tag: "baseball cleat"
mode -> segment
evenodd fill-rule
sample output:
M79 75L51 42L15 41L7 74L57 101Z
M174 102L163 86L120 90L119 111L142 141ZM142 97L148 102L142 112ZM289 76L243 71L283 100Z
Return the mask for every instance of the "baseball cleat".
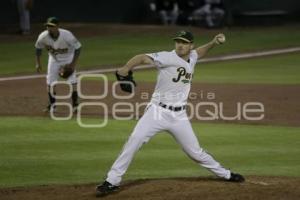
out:
M56 112L56 107L51 105L48 105L43 111L46 113L54 112L52 113Z
M72 108L72 112L75 114L77 114L78 110L78 103L74 103L76 104L73 104Z
M78 110L78 107L76 106L77 107L73 107L72 110L74 114L77 114Z
M230 180L229 178L228 181L233 182L244 182L245 180L245 179L242 175L235 173L231 172Z
M115 186L110 183L106 181L101 185L98 185L96 188L96 197L102 197L117 191L120 188L117 186Z

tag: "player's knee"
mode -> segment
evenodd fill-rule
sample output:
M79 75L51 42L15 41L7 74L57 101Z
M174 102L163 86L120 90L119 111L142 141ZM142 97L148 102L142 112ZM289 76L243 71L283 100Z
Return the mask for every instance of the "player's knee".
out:
M205 156L205 154L202 148L196 148L192 149L193 148L189 149L186 149L185 151L191 159L199 161L199 160L203 160Z

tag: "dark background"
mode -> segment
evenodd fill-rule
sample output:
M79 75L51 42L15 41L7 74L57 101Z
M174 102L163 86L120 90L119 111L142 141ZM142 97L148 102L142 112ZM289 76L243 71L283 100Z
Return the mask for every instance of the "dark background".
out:
M34 5L31 14L31 22L35 23L44 22L47 17L52 16L58 16L62 21L71 22L98 22L121 23L135 23L139 24L150 23L157 23L152 18L148 3L152 0L70 0L34 0ZM261 24L262 20L276 23L300 21L300 0L224 0L224 4L226 9L226 24L230 25L249 24ZM18 24L18 15L15 0L1 0L0 17L0 25L9 24ZM255 14L256 11L275 11L283 11L284 14L277 15L271 14L267 15ZM250 13L254 11L254 15Z

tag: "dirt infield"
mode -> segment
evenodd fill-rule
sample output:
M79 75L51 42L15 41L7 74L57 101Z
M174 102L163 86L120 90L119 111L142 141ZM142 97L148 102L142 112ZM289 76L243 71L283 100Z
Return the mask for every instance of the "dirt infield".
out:
M210 117L206 111L215 111L214 107L208 105L199 107L198 111L200 118L194 113L192 121L221 122L252 124L285 125L292 126L300 126L300 85L269 85L247 84L205 84L193 83L191 93L190 102L195 108L198 103L216 103L220 112L221 106L223 109L222 114L227 117L232 117L243 111L243 106L249 102L260 102L264 107L264 118L261 120L246 120L241 113L241 119L229 120L225 120L222 117L215 120L205 120L204 117ZM0 100L0 116L48 116L42 111L47 104L47 97L45 79L36 79L0 82L1 97ZM154 83L139 83L134 97L128 100L120 100L113 97L111 90L113 88L109 82L108 91L108 97L95 101L108 104L108 115L112 115L112 108L116 103L125 102L132 103L134 105L134 115L137 118L143 114L144 106L137 107L140 103L149 101L154 88ZM103 84L98 81L87 81L83 83L82 92L86 95L100 95L103 91ZM103 116L103 111L94 107L87 107L82 110L83 115L88 117ZM57 116L66 115L67 111L63 107L58 107ZM58 87L58 94L66 94L66 87ZM127 116L133 113L131 112L119 114L115 113L119 116ZM118 88L116 94L124 95ZM82 99L81 102L87 102L87 100ZM261 115L256 113L255 117ZM238 111L240 105L241 111Z
M124 183L121 188L117 193L102 198L100 199L123 200L166 200L194 200L198 199L213 200L256 200L260 199L269 200L295 200L300 198L300 179L293 178L273 177L258 177L252 176L247 178L246 183L230 183L214 178L184 178L164 179L140 180ZM65 186L61 185L57 186L41 186L29 188L8 188L0 189L0 196L1 200L49 200L70 200L82 200L99 199L95 197L95 184L89 184L87 185L75 185Z

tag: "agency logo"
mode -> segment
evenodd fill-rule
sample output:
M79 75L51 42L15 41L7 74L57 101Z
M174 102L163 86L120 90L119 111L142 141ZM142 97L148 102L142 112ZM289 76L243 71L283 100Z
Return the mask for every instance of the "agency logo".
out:
M72 112L72 105L68 102L56 102L53 106L63 106L68 108L68 115L64 117L57 117L53 111L50 112L51 118L55 120L69 120L75 117L79 126L86 128L101 128L107 126L109 117L115 120L136 120L145 113L143 108L147 109L156 102L149 103L152 97L157 101L154 107L158 108L155 113L154 120L161 120L162 113L162 109L158 106L161 99L164 99L165 102L172 102L172 100L177 99L187 98L186 94L192 101L199 100L194 103L189 103L185 106L189 109L188 119L193 119L209 121L219 120L232 121L246 120L247 121L256 121L263 120L265 116L265 107L263 103L257 101L245 102L237 102L231 106L230 116L225 110L229 105L223 102L213 102L216 98L216 94L212 92L205 92L201 90L196 93L192 92L188 94L185 93L168 94L164 93L163 95L155 93L151 94L144 92L141 93L140 99L148 101L149 102L136 102L132 103L128 102L128 99L137 98L134 89L132 93L123 95L116 93L120 83L116 81L109 87L107 75L101 74L85 74L78 77L78 96L82 101L79 105L76 114ZM97 85L102 86L101 94L95 95L87 95L83 93L83 79L98 79L102 82ZM101 116L96 123L90 124L84 123L84 117L83 109L87 107L91 107L94 109L101 109ZM65 95L55 95L52 88L50 91L52 96L58 99L67 101L71 96L72 90L71 84L65 81L57 81L52 86L60 84L67 85L69 93ZM192 74L190 73L186 73L185 69L182 67L178 69L178 77L174 78L174 82L178 81L191 80ZM112 97L116 102L110 102L110 107L106 104L105 100L108 96L108 91L112 91ZM186 115L181 119L178 120L186 120ZM183 106L181 105L171 105L174 106Z

